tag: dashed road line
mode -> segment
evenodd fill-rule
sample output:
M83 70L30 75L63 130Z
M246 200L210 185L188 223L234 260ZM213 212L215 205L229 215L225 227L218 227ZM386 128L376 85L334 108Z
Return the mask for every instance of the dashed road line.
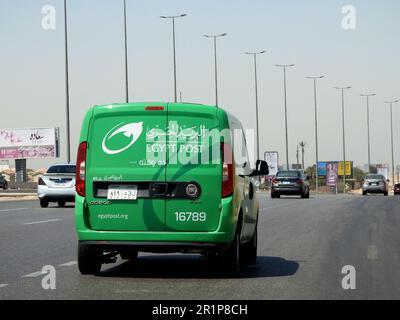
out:
M45 274L41 272L43 271L36 271L38 272L34 272L23 276L20 278L35 278L43 275Z
M77 264L77 261L71 261L61 264L57 265L60 267L66 267L73 266Z
M35 222L23 223L23 225L30 225L41 224L51 222L61 221L63 219L50 219L52 220L37 221Z
M9 212L16 211L27 210L30 208L14 208L12 209L1 209L0 212Z

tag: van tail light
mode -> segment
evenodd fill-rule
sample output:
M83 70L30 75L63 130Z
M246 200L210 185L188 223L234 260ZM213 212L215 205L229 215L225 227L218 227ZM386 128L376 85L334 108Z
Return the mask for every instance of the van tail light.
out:
M231 145L225 143L221 143L221 148L222 166L223 164L222 171L222 189L221 196L224 198L228 197L232 195L234 190L234 181L233 183L234 175L233 154Z
M76 190L77 194L83 197L85 196L85 180L86 170L85 166L86 164L87 142L82 142L79 146L77 155L76 170Z
M42 185L42 186L46 185L46 184L42 178L39 178L38 181L38 185Z

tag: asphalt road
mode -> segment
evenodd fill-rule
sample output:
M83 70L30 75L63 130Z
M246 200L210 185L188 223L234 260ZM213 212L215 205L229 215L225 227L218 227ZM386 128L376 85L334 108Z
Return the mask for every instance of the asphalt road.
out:
M0 202L0 300L5 299L400 299L400 197L368 196L320 196L309 199L287 198L270 200L264 193L261 197L262 207L259 224L259 257L256 265L246 267L237 278L231 278L217 271L207 260L195 255L159 255L141 254L135 265L125 261L119 261L115 264L103 266L101 276L80 276L76 263L76 237L74 227L73 207L41 209L37 201ZM41 285L43 276L40 271L45 264L56 267L56 290L44 290ZM356 290L346 290L342 289L342 268L346 265L354 266L356 273Z

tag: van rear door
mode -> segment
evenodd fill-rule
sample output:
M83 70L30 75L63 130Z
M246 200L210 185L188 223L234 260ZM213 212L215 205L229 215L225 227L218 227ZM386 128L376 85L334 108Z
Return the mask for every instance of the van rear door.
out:
M217 109L212 107L192 104L176 104L170 103L168 107L168 163L166 171L166 180L170 185L181 186L182 193L186 192L187 183L192 183L200 187L200 195L194 199L182 197L178 199L174 198L166 198L166 231L213 231L217 229L220 217L222 166L220 159L220 152L219 121L217 117ZM205 143L207 134L211 135L210 144ZM217 148L217 156L213 155L213 148Z
M114 105L95 108L89 131L86 165L86 196L88 208L90 227L95 230L108 231L165 231L165 198L162 193L164 192L166 173L166 156L165 143L160 140L165 139L164 133L167 122L167 104L149 104ZM148 158L148 136L161 142L154 144L156 159ZM137 199L133 200L136 194ZM160 147L164 143L164 148Z

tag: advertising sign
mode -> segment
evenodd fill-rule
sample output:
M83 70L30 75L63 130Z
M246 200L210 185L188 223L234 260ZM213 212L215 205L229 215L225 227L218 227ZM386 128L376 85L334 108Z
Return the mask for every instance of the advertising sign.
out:
M58 145L57 128L32 128L30 129L0 129L0 159L24 159L47 158L55 158L58 153Z
M323 177L327 176L326 175L326 168L327 162L318 162L318 176Z
M336 162L328 162L330 163L326 163L326 176L327 186L334 187L336 187L338 180L338 163Z
M276 176L277 172L278 172L279 162L279 156L278 152L272 151L268 151L264 153L264 160L268 163L269 167L269 176Z
M388 164L377 164L376 166L377 170L377 174L381 174L381 175L385 176L386 179L388 179L390 174L390 165Z
M353 162L351 161L346 161L346 168L345 175L348 176L352 176ZM344 170L343 161L339 161L338 164L338 174L339 176L343 176Z

